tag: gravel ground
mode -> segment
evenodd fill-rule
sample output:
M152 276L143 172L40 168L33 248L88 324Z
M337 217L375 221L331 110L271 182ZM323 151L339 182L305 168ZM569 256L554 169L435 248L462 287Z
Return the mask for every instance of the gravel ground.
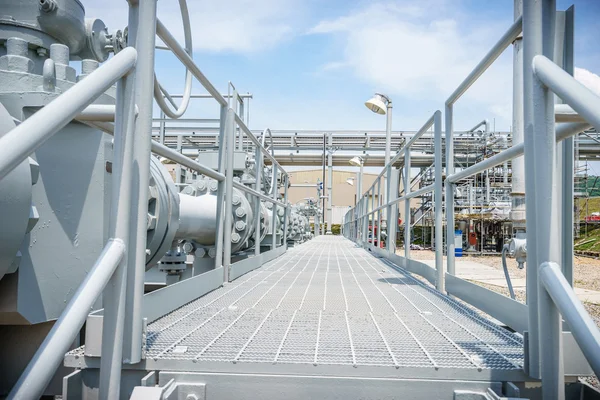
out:
M584 257L575 256L574 261L574 286L581 288L600 291L600 260ZM469 256L469 260L493 267L502 271L502 264L501 257L497 256ZM599 328L600 328L600 305L585 302L584 306ZM508 259L507 264L511 278L525 278L526 274L525 270L518 269L517 264L513 259ZM435 252L428 250L411 250L411 258L418 260L431 260L435 258ZM509 292L507 288L471 281L490 290L509 296ZM586 378L581 378L600 391L600 383L597 377L594 376ZM525 303L525 291L516 289L515 294L516 300ZM398 255L404 255L404 250L397 250ZM412 275L429 284L430 283L414 274ZM478 312L484 315L486 314L475 309Z

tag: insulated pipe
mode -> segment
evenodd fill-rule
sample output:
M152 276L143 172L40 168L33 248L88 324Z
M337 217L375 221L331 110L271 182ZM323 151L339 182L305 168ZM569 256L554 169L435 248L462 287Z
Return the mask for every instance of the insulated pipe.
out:
M213 195L192 196L181 193L179 195L180 202L179 217L179 227L174 239L192 239L200 244L208 246L214 245L215 241L217 224L217 196Z

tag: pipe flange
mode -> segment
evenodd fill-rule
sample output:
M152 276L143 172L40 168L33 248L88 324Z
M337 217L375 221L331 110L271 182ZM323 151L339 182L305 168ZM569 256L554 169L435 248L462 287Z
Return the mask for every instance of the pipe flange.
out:
M156 264L170 248L179 225L179 196L173 180L164 166L156 157L152 156L150 166L149 192L148 207L148 219L147 244L146 246L149 251L146 258L146 269L150 268Z

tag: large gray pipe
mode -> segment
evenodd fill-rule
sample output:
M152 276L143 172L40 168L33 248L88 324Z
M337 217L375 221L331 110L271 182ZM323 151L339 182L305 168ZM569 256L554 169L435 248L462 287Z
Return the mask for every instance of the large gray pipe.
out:
M199 243L209 246L215 244L216 229L217 223L217 196L209 195L197 196L192 196L180 193L179 229L177 231L175 239L192 239Z

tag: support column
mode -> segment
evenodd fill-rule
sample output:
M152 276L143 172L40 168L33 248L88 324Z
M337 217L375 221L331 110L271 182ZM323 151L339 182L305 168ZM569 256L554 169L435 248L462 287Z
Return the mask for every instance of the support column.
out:
M329 148L327 156L328 165L328 169L327 196L328 196L327 203L328 220L327 229L327 234L332 234L331 227L333 221L332 200L332 191L333 169L333 165L332 160L333 150L332 146L333 144L332 133L328 133L328 140Z
M445 289L445 281L443 259L443 221L442 198L443 194L442 169L442 132L441 111L436 111L434 115L434 162L435 168L434 187L435 239L435 257L437 274L436 283L436 289L444 293Z
M410 259L410 240L411 232L410 199L406 199L404 203L405 205L405 231L404 235L405 249L405 258ZM410 147L406 147L405 152L404 180L404 195L405 197L409 195L411 191L410 173L411 165L411 151Z
M450 182L446 179L445 183L446 189L446 209L447 231L446 240L447 246L447 270L450 275L455 275L455 252L454 229L454 184ZM445 108L445 127L446 133L445 137L446 149L446 178L454 173L453 116L453 104L447 104Z
M126 295L123 351L122 358L124 362L133 364L141 362L143 325L142 305L144 292L144 282L146 266L148 188L150 169L153 98L156 16L157 0L152 0L130 4L128 44L134 45L138 53L135 76L135 103L138 109L138 115L135 121L135 133L133 143L133 157L131 161L135 167L130 181L131 189L130 218L127 222L131 225L129 241L127 245L127 291ZM103 394L110 398L117 392L118 387L111 385L109 390Z

